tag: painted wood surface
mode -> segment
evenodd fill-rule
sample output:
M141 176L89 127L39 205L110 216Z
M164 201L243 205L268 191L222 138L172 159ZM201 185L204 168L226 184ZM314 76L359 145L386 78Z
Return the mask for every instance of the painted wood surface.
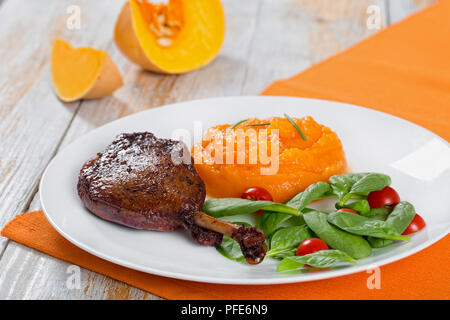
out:
M112 40L113 26L124 0L78 0L64 1L0 0L0 127L1 144L0 151L0 227L4 225L18 213L41 209L38 197L38 182L47 164L58 151L75 139L101 125L129 114L179 101L220 96L256 95L274 80L291 76L377 32L367 27L368 7L375 4L381 13L381 28L396 22L434 2L434 0L249 0L242 1L223 0L227 23L226 40L218 58L209 66L185 75L164 76L145 72L130 63L119 53ZM72 265L0 237L0 299L159 299L159 297L82 268L80 288L70 289L67 284ZM76 46L91 46L107 50L122 72L125 85L112 96L99 100L63 103L53 94L49 76L49 55L54 37L62 37ZM81 10L81 29L72 31L66 27L69 5L77 5Z

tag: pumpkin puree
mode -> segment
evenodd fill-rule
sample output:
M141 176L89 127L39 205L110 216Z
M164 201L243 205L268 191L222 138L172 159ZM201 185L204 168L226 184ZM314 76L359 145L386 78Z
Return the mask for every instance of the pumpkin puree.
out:
M303 190L311 184L320 181L327 181L332 175L345 173L347 169L347 164L342 144L336 133L327 127L318 123L311 117L297 118L293 119L305 136L306 142L288 119L279 117L260 120L255 118L249 119L230 130L232 126L228 124L214 126L208 129L202 140L193 146L192 151L195 167L197 171L205 183L208 195L212 197L239 197L249 187L262 187L270 192L275 202L284 202ZM269 174L262 174L261 168L267 169L272 166L276 168ZM267 154L270 159L270 163L258 153ZM266 133L268 138L260 139L258 135Z

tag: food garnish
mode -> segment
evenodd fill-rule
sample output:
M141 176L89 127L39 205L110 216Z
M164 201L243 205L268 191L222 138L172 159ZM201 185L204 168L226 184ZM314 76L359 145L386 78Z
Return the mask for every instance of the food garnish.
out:
M307 141L306 137L305 136L294 120L288 115L285 113L284 115L295 128L298 132L302 138L303 140Z
M229 131L233 130L235 128L240 124L247 121L249 119L244 119L239 121L229 128Z
M265 126L270 125L270 123L254 123L256 124L251 124L245 125L246 127L250 127Z

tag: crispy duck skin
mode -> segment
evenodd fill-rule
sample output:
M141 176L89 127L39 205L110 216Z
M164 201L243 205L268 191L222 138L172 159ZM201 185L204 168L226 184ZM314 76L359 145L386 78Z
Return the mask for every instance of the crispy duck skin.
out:
M181 227L190 230L194 239L202 245L215 246L221 243L223 234L229 235L239 243L248 262L253 264L261 262L265 255L264 234L255 228L247 228L238 226L215 219L201 212L206 194L205 185L195 170L187 148L182 142L168 139L159 139L149 132L120 134L104 151L85 163L80 171L77 189L80 198L87 209L100 218L133 228L146 230L173 231Z

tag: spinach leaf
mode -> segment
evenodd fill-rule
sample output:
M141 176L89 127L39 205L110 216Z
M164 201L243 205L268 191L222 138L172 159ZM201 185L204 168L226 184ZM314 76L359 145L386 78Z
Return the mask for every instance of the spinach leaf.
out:
M245 257L243 256L242 251L239 244L234 240L230 237L224 235L222 241L220 245L216 246L216 250L225 257L231 260L239 261L245 261ZM234 224L246 226L248 227L251 226L249 223L243 222L233 222Z
M351 173L349 174L345 174L332 176L329 180L332 189L339 199L339 204L343 206L349 198L359 198L362 196L367 196L370 192L380 190L392 183L390 177L386 175L378 173Z
M261 216L261 218L258 226L265 234L267 238L284 222L287 221L293 217L292 215L284 213L280 213L272 212L265 211Z
M372 248L382 248L394 243L394 240L385 239L370 237L367 238L367 239Z
M318 182L307 187L304 191L299 193L288 201L287 200L286 205L293 207L301 211L310 203L315 200L322 199L324 195L325 195L332 190L329 184L325 182Z
M382 207L370 209L370 211L364 214L360 214L363 216L367 217L371 219L385 221L389 214L391 213L392 209L390 206L384 206Z
M355 211L356 211L362 215L365 215L369 213L371 209L369 204L367 200L363 199L364 200L359 200L349 203L345 204L345 206L340 205L338 201L338 203L336 203L336 209L340 209L346 207L344 208L349 208Z
M292 252L292 249L296 249L301 242L312 237L308 227L305 225L301 226L293 226L279 229L275 232L271 238L270 245L270 250L266 254L266 256L275 256L284 253L288 252Z
M302 256L297 256L287 257L282 260L277 266L277 272L281 272L292 271L297 269L307 264L314 267L323 268L329 267L334 265L340 262L344 262L357 263L354 259L346 253L339 250L322 250L314 253Z
M244 261L245 257L243 256L242 251L239 244L236 241L229 237L224 235L222 241L220 245L216 246L216 250L225 257L231 260L240 261Z
M402 201L395 206L393 211L391 212L385 222L390 225L396 229L398 233L402 234L409 225L413 219L416 213L414 207L410 202Z
M318 237L324 241L331 247L344 252L356 259L361 259L371 254L372 249L368 242L360 236L348 233L330 224L327 220L327 214L314 210L309 210L304 213L304 218L307 224Z
M406 229L413 219L415 215L415 209L413 205L408 202L404 201L397 204L392 212L390 213L385 222L388 225L392 227L400 234ZM386 247L384 246L390 245L394 241L387 239L382 239L374 237L369 237L368 240L372 247L377 248Z
M367 196L370 192L380 190L387 186L391 184L391 178L385 174L373 173L369 173L357 181L351 188L349 193Z
M270 253L269 257L276 259L283 259L287 257L295 256L297 249L298 248L290 248L292 249L287 249L274 252Z
M334 197L334 195L330 193L331 189L330 184L323 182L319 182L311 185L302 192L299 193L285 203L286 205L297 209L301 211L310 203L315 200L317 200L329 197ZM291 219L293 215L289 215L284 213L264 212L261 219L259 226L261 230L265 232L266 236L270 236L281 224ZM298 218L302 221L295 221L295 225L304 224L303 220L300 215Z
M333 191L334 194L337 195L340 200L344 198L350 191L352 186L359 180L361 179L369 173L349 173L347 174L335 175L331 177L330 176L329 182Z
M370 236L384 239L397 240L410 240L410 238L405 236L400 235L394 228L383 221L375 220L352 213L348 212L335 212L328 215L327 220L332 224L343 230L344 230L350 233L365 236Z
M298 210L285 204L277 203L269 201L257 201L245 199L237 198L215 198L206 200L202 208L204 212L216 218L235 215L241 214L245 214L255 212L261 209L269 211L291 214L290 215L298 216L302 213Z

